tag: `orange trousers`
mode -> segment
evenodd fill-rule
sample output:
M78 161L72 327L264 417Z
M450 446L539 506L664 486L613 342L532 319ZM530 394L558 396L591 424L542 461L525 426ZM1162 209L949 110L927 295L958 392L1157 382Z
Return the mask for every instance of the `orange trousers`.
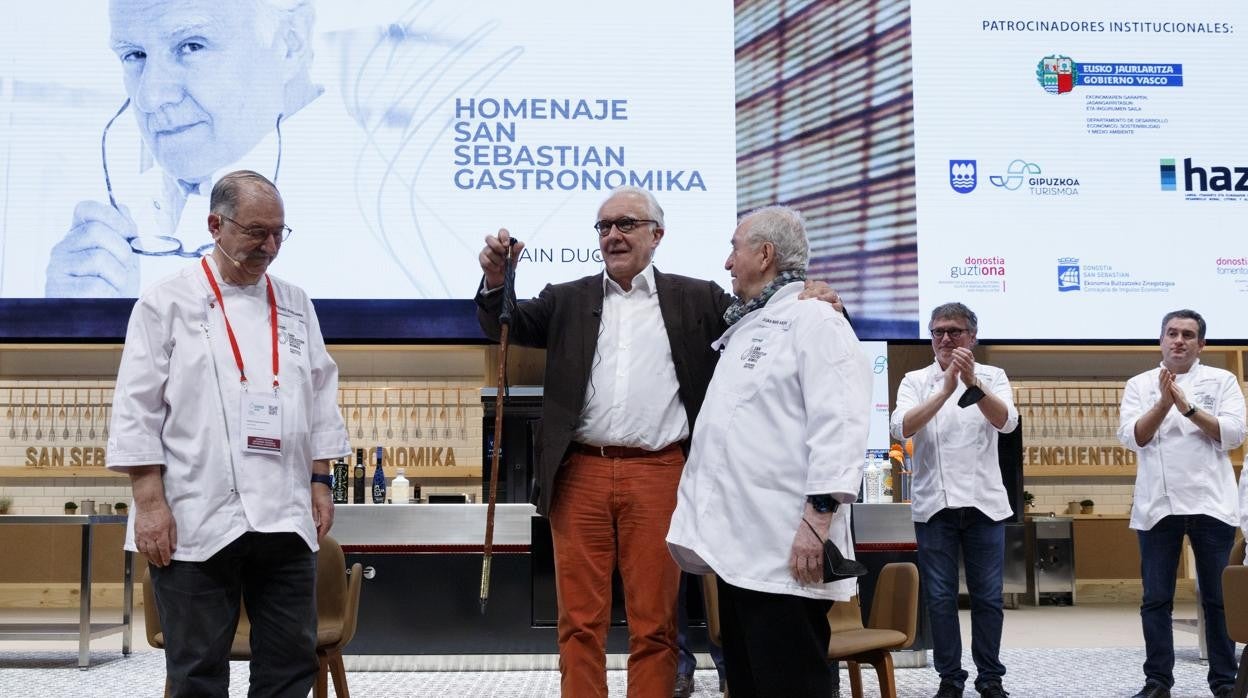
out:
M628 698L665 698L673 694L677 663L676 608L680 572L664 543L676 502L676 493L685 458L678 448L642 458L612 458L575 452L561 468L556 481L550 519L554 551L558 606L558 633L562 695L566 698L607 698L606 639L610 621L612 575L617 565L623 582L629 637Z

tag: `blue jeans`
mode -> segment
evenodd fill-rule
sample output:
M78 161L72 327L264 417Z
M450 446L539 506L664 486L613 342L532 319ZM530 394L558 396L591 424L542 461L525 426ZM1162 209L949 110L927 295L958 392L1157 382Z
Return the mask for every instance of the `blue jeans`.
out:
M960 666L962 649L958 612L958 564L960 551L965 562L966 580L971 603L972 641L972 656L978 672L974 685L978 688L988 683L999 683L1006 671L999 658L1003 621L1004 522L993 522L977 508L944 508L925 523L915 523L921 585L929 617L932 636L934 665L943 682L963 687L969 674Z
M1209 658L1208 683L1213 691L1235 685L1237 667L1234 644L1227 633L1224 613L1221 578L1234 542L1235 527L1205 515L1171 515L1165 517L1150 529L1137 531L1141 558L1141 573L1143 584L1143 601L1141 605L1141 619L1146 648L1146 659L1143 666L1147 681L1173 686L1174 649L1172 625L1172 616L1177 570L1184 534L1190 539L1196 563L1196 571L1204 617L1205 640Z
M305 698L312 689L318 667L316 654L317 612L315 596L316 556L298 534L247 532L204 562L175 561L165 568L149 566L165 642L166 668L173 698L215 696L228 697L229 672L228 656L238 622L240 601L245 603L251 624L250 696Z

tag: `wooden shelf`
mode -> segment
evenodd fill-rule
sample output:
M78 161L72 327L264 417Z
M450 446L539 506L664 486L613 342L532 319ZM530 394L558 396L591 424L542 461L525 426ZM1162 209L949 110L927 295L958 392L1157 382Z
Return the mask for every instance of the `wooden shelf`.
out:
M1028 478L1039 477L1135 477L1136 469L1134 465L1126 466L1107 465L1039 466L1029 466L1024 468L1024 476Z
M90 478L109 477L121 479L128 479L126 474L108 470L103 467L45 467L13 466L0 466L0 478Z

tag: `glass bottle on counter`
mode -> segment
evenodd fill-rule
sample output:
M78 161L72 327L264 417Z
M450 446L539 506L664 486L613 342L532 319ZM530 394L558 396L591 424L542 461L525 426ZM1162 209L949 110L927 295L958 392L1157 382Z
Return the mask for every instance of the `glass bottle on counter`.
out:
M397 468L397 472L395 477L391 483L391 502L395 504L407 504L410 496L410 489L409 482L405 477L405 468Z
M348 499L348 490L349 486L348 477L348 468L344 458L339 458L334 461L332 468L332 499L335 504L340 504L347 503Z
M364 462L364 449L356 449L356 462L354 467L353 488L353 502L357 504L361 504L365 503L366 469Z
M387 486L383 466L383 448L379 445L376 449L376 468L373 476L372 487L372 502L375 504L381 504L385 503Z

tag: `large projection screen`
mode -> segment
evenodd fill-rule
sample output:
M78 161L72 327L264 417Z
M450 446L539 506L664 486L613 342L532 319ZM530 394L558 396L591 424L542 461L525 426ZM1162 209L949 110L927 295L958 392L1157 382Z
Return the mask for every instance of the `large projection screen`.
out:
M481 276L476 258L484 236L504 226L529 245L517 280L520 295L534 295L546 284L600 271L594 213L610 188L633 183L657 193L669 229L655 260L665 270L728 282L722 266L736 213L732 6L718 1L604 3L552 0L530 3L499 0L394 0L347 3L325 0L60 1L6 5L0 36L0 299L133 297L155 281L185 266L210 243L205 224L210 183L222 173L244 167L278 179L293 233L271 270L322 299L471 299Z
M518 277L521 295L601 269L591 222L607 188L630 181L655 190L666 211L668 232L655 259L660 269L728 282L722 266L735 217L761 205L788 204L805 212L812 244L810 272L842 293L862 339L918 340L933 305L958 299L980 313L982 340L1111 341L1150 339L1162 312L1187 305L1207 315L1213 340L1248 337L1239 301L1248 290L1248 254L1237 239L1248 218L1248 146L1240 125L1248 94L1246 4L1227 0L1181 6L1155 2L948 3L935 0L825 0L606 4L551 0L529 3L390 0L349 4L315 0L259 0L259 7L314 8L314 22L255 21L254 2L64 1L6 7L0 38L0 337L118 337L129 298L189 258L134 254L132 246L179 246L189 256L206 244L203 174L244 166L278 176L295 232L272 271L308 288L322 310L328 337L480 342L470 301L480 275L475 260L483 236L505 226L530 245ZM216 8L193 20L163 15L137 22L130 6ZM250 54L213 37L249 37ZM206 36L155 32L166 24L195 30ZM278 61L260 48L288 47Z

